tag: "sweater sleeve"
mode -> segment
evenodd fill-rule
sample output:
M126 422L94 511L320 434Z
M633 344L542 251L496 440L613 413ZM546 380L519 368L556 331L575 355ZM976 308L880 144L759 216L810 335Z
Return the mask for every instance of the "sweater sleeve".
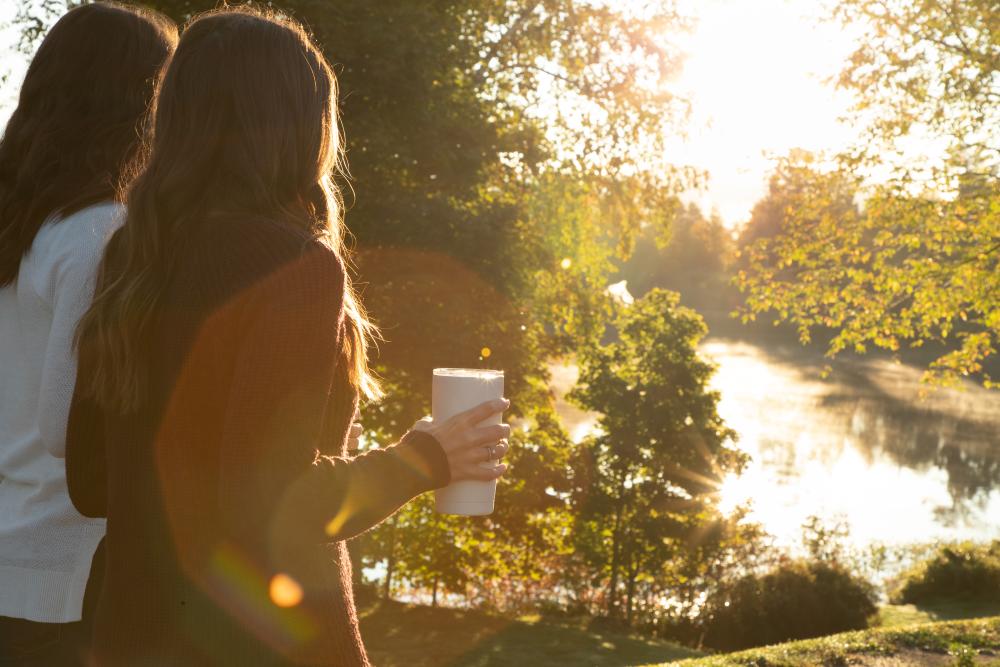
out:
M320 543L347 539L376 525L418 494L448 484L450 471L443 450L434 438L424 433L410 433L395 445L351 459L319 455L321 439L345 425L324 424L341 344L338 334L343 316L344 270L338 258L328 249L315 244L250 288L228 404L221 445L219 503L228 524L241 533L263 537L263 532L299 543Z
M77 385L71 404L66 429L66 445L65 452L67 485L71 501L80 514L90 517L107 517L107 466L105 446L104 414L93 398L88 396ZM81 377L89 373L89 354L81 350Z
M106 240L119 221L117 208L105 206L87 210L76 220L73 215L61 222L59 231L66 239L53 266L51 292L52 322L44 357L38 403L38 423L43 442L51 456L64 457L67 421L77 373L73 340L78 322L92 302L96 272Z

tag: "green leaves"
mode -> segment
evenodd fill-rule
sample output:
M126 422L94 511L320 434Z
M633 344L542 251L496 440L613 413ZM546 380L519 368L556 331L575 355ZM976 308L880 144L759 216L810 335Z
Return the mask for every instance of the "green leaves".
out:
M855 120L868 129L870 140L856 148L854 158L869 165L890 163L900 173L908 167L923 171L926 165L906 164L906 156L898 151L914 131L946 139L956 149L978 148L990 153L994 165L1000 153L996 132L1000 124L1000 93L996 76L1000 66L1000 20L994 0L926 0L919 2L897 2L890 0L840 0L834 12L835 17L859 35L858 46L839 77L839 85L856 93Z
M737 281L748 296L741 314L745 321L767 310L795 326L805 341L818 329L831 329L830 356L847 349L862 352L873 346L894 352L934 341L945 351L928 366L927 380L950 383L971 374L993 387L983 363L995 353L1000 335L998 261L1000 250L1000 77L1000 15L993 0L924 0L914 3L885 0L839 0L833 15L859 34L859 47L844 66L838 84L854 93L856 105L850 120L862 130L862 140L830 167L822 168L810 157L795 153L778 165L767 196L756 208L746 234L746 261ZM949 147L942 158L925 154L932 143Z
M680 306L678 293L655 289L628 306L616 306L613 342L592 347L582 353L580 383L570 395L580 406L600 413L599 432L582 443L574 464L573 506L576 517L576 544L582 555L608 578L608 612L616 615L623 592L618 583L626 579L625 600L626 616L632 608L637 584L648 592L650 586L677 570L690 554L715 542L713 528L721 519L714 503L723 476L741 470L746 457L732 447L736 434L725 426L717 412L718 394L706 387L715 367L698 354L697 345L708 330L696 312Z
M784 202L784 215L771 228L772 237L755 239L744 251L745 267L737 279L747 297L741 314L745 319L773 310L779 319L795 325L805 342L816 330L833 330L827 350L832 357L844 350L863 352L870 346L895 352L934 341L948 348L928 369L927 380L952 384L961 376L982 374L982 362L994 353L1000 334L1000 270L1000 217L997 213L1000 190L997 179L972 178L952 197L930 192L912 195L902 183L863 188L843 170L819 170L808 160L792 158L782 163L772 180L767 200ZM852 203L864 194L863 209ZM761 203L757 211L774 205Z

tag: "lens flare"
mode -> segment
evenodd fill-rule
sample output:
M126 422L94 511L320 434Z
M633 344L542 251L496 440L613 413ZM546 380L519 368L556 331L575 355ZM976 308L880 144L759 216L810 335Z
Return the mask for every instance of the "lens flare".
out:
M298 605L302 601L303 593L301 586L292 578L282 573L278 573L271 579L269 589L270 598L275 605L286 608Z

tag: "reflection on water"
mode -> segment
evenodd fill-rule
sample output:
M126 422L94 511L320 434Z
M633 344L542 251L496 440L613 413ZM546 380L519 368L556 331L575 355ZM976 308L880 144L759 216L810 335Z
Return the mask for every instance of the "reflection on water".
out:
M799 349L782 356L745 343L710 340L701 349L720 364L712 386L721 392L720 413L740 435L739 444L753 459L741 477L728 480L723 490L723 502L731 507L749 501L753 508L752 518L762 523L783 545L799 543L802 522L810 515L847 521L856 544L925 542L934 539L1000 539L1000 394L970 384L963 390L937 390L921 401L920 370L876 360L838 362L828 380L819 379L820 361L804 359ZM593 424L593 416L559 408L572 434L582 436ZM557 394L575 379L573 368L558 367Z
M562 423L569 433L574 442L578 442L596 427L598 414L582 410L573 404L568 402L565 397L568 392L577 383L579 376L579 368L574 364L551 364L549 368L550 376L550 386L556 397L555 409Z
M940 537L986 539L1000 535L1000 395L970 384L962 390L937 390L921 401L920 370L883 361L853 361L838 363L828 380L820 380L818 366L776 356L750 345L711 340L702 350L720 364L712 385L721 392L720 413L741 436L740 445L754 459L742 476L727 483L723 496L728 504L751 501L755 517L785 544L798 541L801 523L810 515L845 518L857 543L877 541L896 543L924 541Z

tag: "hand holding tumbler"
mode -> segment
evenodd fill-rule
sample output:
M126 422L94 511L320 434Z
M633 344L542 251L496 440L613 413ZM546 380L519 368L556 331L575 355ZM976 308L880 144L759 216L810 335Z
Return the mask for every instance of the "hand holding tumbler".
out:
M442 423L455 415L475 407L483 402L503 398L504 380L503 371L474 369L437 368L433 372L432 401L432 415L434 423ZM435 509L441 513L473 516L486 515L493 513L497 479L487 481L471 480L461 480L435 491ZM502 423L502 414L496 413L482 422L478 426L498 425ZM485 468L493 468L499 463L498 457L479 464ZM484 450L491 446L485 445Z

